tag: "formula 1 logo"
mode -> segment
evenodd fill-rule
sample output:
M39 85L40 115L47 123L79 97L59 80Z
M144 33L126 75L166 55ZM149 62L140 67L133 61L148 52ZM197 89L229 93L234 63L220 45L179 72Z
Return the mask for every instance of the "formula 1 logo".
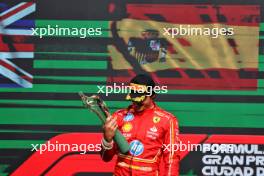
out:
M40 151L36 151L10 175L13 176L23 176L28 175L29 172L32 175L74 175L77 173L83 172L90 173L90 172L97 173L109 173L113 172L116 159L114 159L110 162L103 162L98 153L84 155L80 154L80 151L75 153L71 152L66 152L58 151L50 152L46 151L41 154L40 155ZM211 135L209 136L205 134L181 134L179 137L181 141L185 144L198 144L202 143L211 144L219 143L232 144L264 144L264 136L242 135ZM54 144L56 140L66 144L78 144L87 143L96 145L101 143L102 134L98 133L69 133L65 134L61 134L48 140ZM130 143L131 149L132 154L139 155L143 152L144 148L143 144L139 140L135 140ZM184 160L189 153L189 151L185 151L180 153L181 161ZM36 165L39 167L31 167ZM162 174L162 168L161 171Z

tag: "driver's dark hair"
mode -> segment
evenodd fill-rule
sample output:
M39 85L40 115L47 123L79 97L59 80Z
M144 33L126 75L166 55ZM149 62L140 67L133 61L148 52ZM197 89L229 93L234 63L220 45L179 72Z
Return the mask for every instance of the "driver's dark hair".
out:
M147 74L139 74L137 75L133 78L131 79L130 83L133 83L147 86L148 90L149 93L151 88L152 93L152 96L155 95L154 88L156 84L155 83L151 76Z

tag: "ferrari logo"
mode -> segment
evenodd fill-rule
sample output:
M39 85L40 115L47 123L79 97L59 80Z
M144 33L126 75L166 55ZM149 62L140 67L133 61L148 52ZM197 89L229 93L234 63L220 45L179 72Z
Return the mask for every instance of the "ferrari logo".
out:
M153 119L154 124L155 123L159 123L160 119L160 117L154 116Z

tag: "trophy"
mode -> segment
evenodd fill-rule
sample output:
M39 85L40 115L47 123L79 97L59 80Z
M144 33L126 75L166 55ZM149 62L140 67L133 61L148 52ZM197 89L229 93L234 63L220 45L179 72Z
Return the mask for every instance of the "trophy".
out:
M87 96L81 92L79 92L79 94L84 105L87 108L91 111L95 113L100 119L103 124L105 123L106 119L106 118L110 116L109 110L106 105L104 101L98 96L97 95ZM129 145L125 138L118 129L117 129L115 133L114 140L118 147L120 152L123 154L127 153L129 150Z

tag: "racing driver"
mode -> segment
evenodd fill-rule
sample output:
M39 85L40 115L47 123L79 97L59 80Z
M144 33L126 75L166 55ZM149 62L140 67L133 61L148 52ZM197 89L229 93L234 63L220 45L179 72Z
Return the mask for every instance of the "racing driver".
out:
M112 160L113 156L118 155L114 171L114 176L179 176L179 152L172 150L172 146L179 143L179 139L178 137L179 133L178 122L176 117L157 106L154 102L154 99L156 95L154 91L155 83L151 77L145 74L141 74L134 77L130 82L131 92L127 95L126 99L131 100L132 104L127 108L116 111L112 116L108 117L103 127L104 135L103 134L101 156L105 162ZM121 154L113 140L116 129L119 129L130 145L130 151L126 154Z

